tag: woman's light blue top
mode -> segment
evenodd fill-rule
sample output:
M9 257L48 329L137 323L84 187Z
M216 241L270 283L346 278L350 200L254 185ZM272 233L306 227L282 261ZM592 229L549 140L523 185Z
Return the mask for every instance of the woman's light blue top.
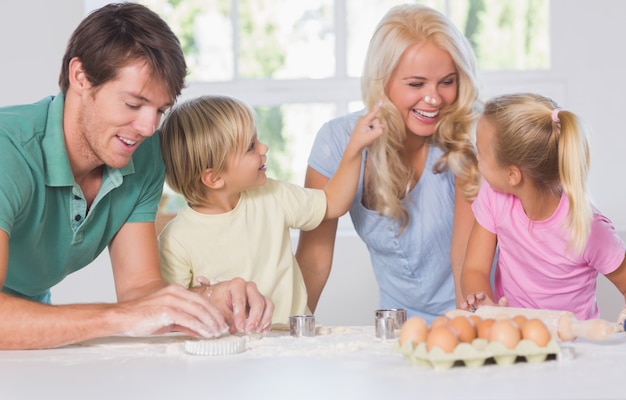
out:
M420 315L429 322L446 311L455 308L454 285L451 266L450 251L454 212L455 176L448 170L442 173L433 173L433 166L442 154L440 149L431 146L424 171L417 184L411 191L407 200L411 220L403 232L399 233L399 224L388 217L379 215L377 211L366 209L362 204L364 162L361 168L358 191L350 210L350 215L358 234L367 246L379 288L380 308L406 308L408 316ZM325 176L330 177L335 173L357 119L363 111L339 117L324 124L317 135L309 159L309 166ZM358 276L353 283L358 286Z

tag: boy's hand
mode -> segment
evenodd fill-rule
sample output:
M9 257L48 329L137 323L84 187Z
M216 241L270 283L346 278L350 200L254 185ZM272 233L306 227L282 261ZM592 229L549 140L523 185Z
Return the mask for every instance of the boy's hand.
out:
M384 127L378 118L378 114L384 103L381 101L374 106L370 111L360 117L359 118L352 132L349 145L348 146L353 148L356 152L360 152L364 148L372 143L384 133Z

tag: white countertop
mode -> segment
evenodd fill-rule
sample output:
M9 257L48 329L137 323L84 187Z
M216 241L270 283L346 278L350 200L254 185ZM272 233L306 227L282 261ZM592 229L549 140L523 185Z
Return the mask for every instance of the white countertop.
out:
M491 364L473 368L458 366L443 370L412 364L396 350L394 341L382 341L374 337L373 327L321 327L317 336L309 338L293 338L286 332L273 332L264 337L249 337L246 351L240 354L221 356L198 356L184 353L184 341L188 338L178 335L142 338L110 337L52 350L0 351L0 398L10 400L40 399L44 398L69 400L124 399L182 399L190 396L194 399L392 399L414 398L444 399L626 399L625 376L621 361L626 355L626 333L621 333L604 342L592 342L579 339L566 345L573 348L575 355L537 363L520 362L510 365Z

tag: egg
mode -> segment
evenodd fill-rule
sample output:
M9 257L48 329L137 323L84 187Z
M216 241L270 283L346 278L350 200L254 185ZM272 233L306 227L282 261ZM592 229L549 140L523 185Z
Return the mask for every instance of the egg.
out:
M399 339L399 344L402 345L406 342L409 341L416 345L420 343L425 342L428 334L429 329L427 324L425 320L419 316L415 316L407 319L404 323L401 329Z
M489 334L489 342L499 342L509 349L514 349L521 339L521 332L519 328L512 319L498 319L492 324Z
M461 342L470 343L476 338L476 328L474 324L468 317L462 316L457 316L450 319L448 325L455 330Z
M512 318L513 322L515 322L520 329L523 325L527 320L527 319L525 316L521 315L517 315Z
M473 314L469 316L470 320L474 323L475 327L479 327L477 326L482 322L482 318L479 315Z
M479 338L488 340L492 325L495 323L495 320L491 318L487 318L485 319L484 319L478 324L477 329L477 337Z
M450 320L451 319L444 315L440 315L442 316L439 316L432 321L431 324L430 328L432 329L441 325L446 325Z
M531 340L535 343L540 347L543 347L547 345L551 338L551 335L547 327L544 322L537 318L533 318L527 320L522 326L521 331L522 339L526 339Z
M453 352L459 342L459 339L455 332L447 325L441 325L431 328L427 338L426 346L428 351L430 351L434 348L437 347L441 348L444 352L449 353Z

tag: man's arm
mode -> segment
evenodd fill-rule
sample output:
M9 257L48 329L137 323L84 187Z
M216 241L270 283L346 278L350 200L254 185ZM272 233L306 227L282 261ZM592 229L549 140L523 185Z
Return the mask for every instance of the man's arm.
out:
M22 299L0 292L0 318L3 322L0 326L0 349L27 349L55 347L100 336L104 336L116 333L114 327L106 321L110 305L95 305L51 306ZM9 236L4 230L0 230L0 286L4 285L7 272L9 255L8 250Z
M243 309L251 311L259 321L257 326L266 325L271 318L272 302L265 303L265 298L247 286L227 285L227 290L214 290L215 296L209 297L186 289L178 285L165 285L160 278L154 223L134 223L125 225L111 243L110 250L119 302L115 304L46 305L0 293L0 319L6 323L0 324L0 349L32 349L57 347L89 339L119 334L142 336L176 330L199 336L209 337L224 334L228 327L222 314L214 303L236 304L245 301L251 302L247 308L244 304ZM8 266L9 235L0 229L0 285L4 284Z
M130 302L138 311L144 310L147 320L142 326L149 331L159 332L170 330L178 330L204 336L213 336L215 332L222 333L230 324L231 332L240 331L256 332L268 330L271 326L271 319L274 307L271 301L260 293L253 282L248 282L237 278L211 286L207 291L192 291L177 285L168 285L163 281L160 273L158 243L154 224L150 222L125 224L110 243L109 249L117 295L120 302ZM152 319L152 313L156 311L161 318L156 320ZM164 315L168 315L170 324L165 324Z
M124 224L109 244L109 253L112 267L116 293L118 302L128 301L136 299L166 286L161 276L159 264L159 256L158 243L154 223L149 222Z

